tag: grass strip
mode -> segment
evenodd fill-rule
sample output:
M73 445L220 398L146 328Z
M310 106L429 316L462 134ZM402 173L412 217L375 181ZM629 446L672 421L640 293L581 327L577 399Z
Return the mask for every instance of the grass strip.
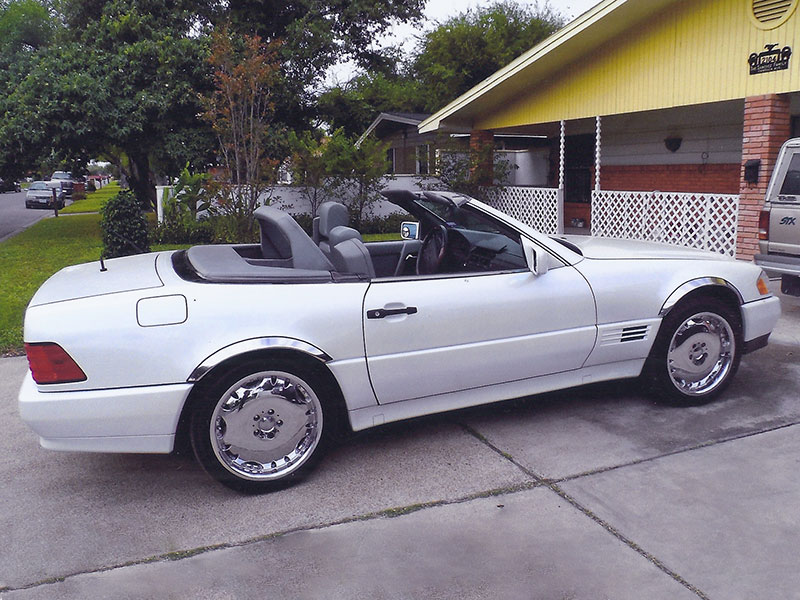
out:
M75 201L59 212L67 214L99 212L108 200L120 191L120 187L117 182L113 182L96 191L87 193L86 198Z

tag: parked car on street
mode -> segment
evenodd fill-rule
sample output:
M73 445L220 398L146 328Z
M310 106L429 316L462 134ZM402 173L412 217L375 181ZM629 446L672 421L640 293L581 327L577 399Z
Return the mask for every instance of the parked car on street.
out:
M44 181L34 181L28 188L26 192L25 204L26 208L48 208L52 209L54 204L54 193L52 188ZM56 201L60 210L65 207L65 194L61 189L56 189Z
M20 184L17 182L12 180L0 178L0 192L20 192L21 190Z
M55 171L47 183L51 188L55 188L61 190L67 198L71 198L73 193L73 178L71 172L59 171Z
M751 263L692 249L644 242L573 236L549 237L474 199L455 193L392 191L386 197L417 220L420 239L363 243L358 232L347 226L347 208L334 202L322 205L315 243L289 215L269 206L255 211L261 233L260 244L207 246L126 257L69 267L50 278L36 293L26 311L24 337L31 370L19 393L19 412L46 448L61 450L169 453L188 439L199 462L212 476L236 490L263 491L279 488L303 477L343 430L360 430L399 420L612 379L639 378L663 401L682 406L709 402L729 385L744 355L765 345L780 315L779 300L768 291L766 274Z

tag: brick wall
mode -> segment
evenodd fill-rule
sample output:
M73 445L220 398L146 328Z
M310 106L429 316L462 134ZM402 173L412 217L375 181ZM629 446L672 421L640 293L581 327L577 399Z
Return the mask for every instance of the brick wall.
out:
M735 194L740 192L740 164L719 164L697 165L685 164L687 165L651 165L601 166L601 188L607 190L630 191L645 191L696 192Z
M740 170L740 201L738 225L737 257L750 260L758 251L758 220L769 180L775 165L781 145L790 137L791 129L790 101L788 95L772 94L745 99L743 136L742 163ZM749 184L744 181L744 164L751 159L761 160L758 183Z

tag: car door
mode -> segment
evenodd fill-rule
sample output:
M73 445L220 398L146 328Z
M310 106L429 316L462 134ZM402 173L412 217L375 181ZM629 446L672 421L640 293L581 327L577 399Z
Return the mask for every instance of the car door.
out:
M596 314L593 296L587 281L571 266L562 266L537 275L528 270L521 271L373 281L365 295L364 314L365 347L370 378L379 403L389 403L450 393L512 381L519 381L579 368L590 353L596 339Z

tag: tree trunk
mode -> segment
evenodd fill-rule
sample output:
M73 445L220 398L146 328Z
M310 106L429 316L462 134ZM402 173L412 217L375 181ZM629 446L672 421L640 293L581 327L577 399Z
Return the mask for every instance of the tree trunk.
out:
M156 210L156 194L154 178L153 174L150 169L149 160L147 153L139 151L128 151L129 165L129 185L134 194L141 203L144 209L149 210Z

